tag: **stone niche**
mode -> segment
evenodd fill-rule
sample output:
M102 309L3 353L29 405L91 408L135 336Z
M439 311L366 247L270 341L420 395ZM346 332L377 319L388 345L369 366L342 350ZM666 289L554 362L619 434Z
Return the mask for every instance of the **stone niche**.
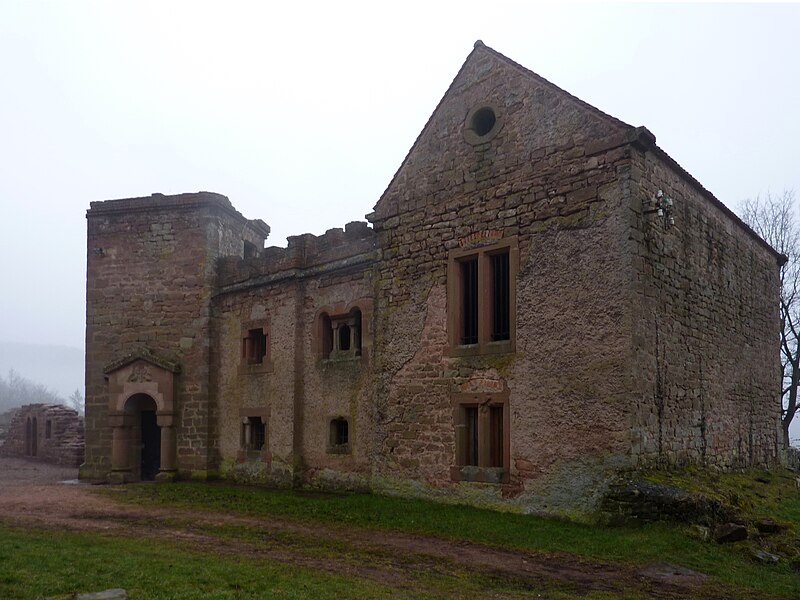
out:
M14 412L7 434L5 442L0 449L0 455L10 457L21 457L39 460L68 467L79 467L84 459L84 420L75 410L59 404L47 404L41 403L22 406Z

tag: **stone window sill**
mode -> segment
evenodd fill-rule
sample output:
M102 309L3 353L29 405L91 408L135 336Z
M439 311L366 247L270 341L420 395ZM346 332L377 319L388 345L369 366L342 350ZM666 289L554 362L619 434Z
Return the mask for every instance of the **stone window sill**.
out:
M494 484L501 484L508 483L509 479L509 475L508 470L501 467L456 466L451 467L451 480L455 482L476 482Z

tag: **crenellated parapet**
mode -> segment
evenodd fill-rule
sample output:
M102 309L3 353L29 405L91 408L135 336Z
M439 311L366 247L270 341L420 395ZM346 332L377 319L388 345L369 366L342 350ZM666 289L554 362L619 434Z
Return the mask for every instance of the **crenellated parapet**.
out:
M276 278L290 278L308 276L360 266L373 262L377 255L378 239L374 230L365 222L350 222L343 228L333 228L318 236L308 233L288 237L287 247L268 247L255 256L245 257L230 256L221 258L218 263L218 287L221 292L232 286L237 288L272 281Z

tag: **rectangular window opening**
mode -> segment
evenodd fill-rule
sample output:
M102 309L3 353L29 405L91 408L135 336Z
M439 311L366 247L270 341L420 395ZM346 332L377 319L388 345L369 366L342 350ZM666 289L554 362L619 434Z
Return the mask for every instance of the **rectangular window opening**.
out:
M509 254L507 250L504 252L490 255L491 287L491 341L497 341L510 340L510 285Z
M503 427L504 417L502 405L490 406L489 423L489 467L504 467L503 444Z
M478 406L464 406L464 413L465 435L464 464L467 466L478 466L478 446L479 442L478 431Z
M460 341L461 345L478 344L478 258L476 256L460 261L461 279L461 330Z
M250 364L261 364L267 353L267 336L262 329L252 329L248 331L248 336L243 341L243 358Z
M246 449L259 451L263 449L266 437L266 429L265 425L260 417L248 417L248 424L250 432L250 437L249 442Z

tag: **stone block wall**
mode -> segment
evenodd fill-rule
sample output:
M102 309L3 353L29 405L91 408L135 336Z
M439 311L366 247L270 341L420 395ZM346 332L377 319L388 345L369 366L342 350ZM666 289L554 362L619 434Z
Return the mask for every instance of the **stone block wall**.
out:
M247 259L229 257L220 261L217 292L214 305L215 322L212 360L219 411L221 472L238 478L290 485L293 481L313 484L321 478L337 487L362 487L369 460L371 423L363 391L367 386L372 330L372 270L376 256L375 233L364 223L349 223L345 229L333 229L320 236L306 235L291 237L287 249L269 248L258 256ZM322 312L335 317L357 307L362 310L362 355L322 358L320 320ZM258 457L242 453L240 429L248 414L265 414L266 446ZM242 336L251 327L261 327L268 337L268 351L262 365L246 365L242 353ZM349 419L350 447L335 449L328 448L330 420L339 417Z
M88 214L86 419L87 423L86 463L82 476L89 478L104 478L110 469L111 429L108 419L109 396L103 370L105 366L125 355L143 348L181 364L183 371L177 381L176 402L178 413L177 450L179 470L185 473L205 473L215 461L217 449L216 413L209 394L210 380L209 365L211 296L217 275L216 266L218 257L228 254L244 255L244 241L261 248L269 230L263 223L245 220L224 196L202 192L175 196L155 195L151 197L92 203Z
M179 474L214 474L281 485L362 488L528 511L579 512L592 509L621 469L660 463L714 466L767 465L777 460L779 394L777 377L777 256L656 146L652 134L606 115L479 43L464 65L368 219L318 236L306 234L289 238L288 248L262 248L270 228L240 216L223 196L205 193L94 203L89 213L87 312L87 477L108 472L110 437L103 367L142 347L174 366ZM496 255L508 256L510 332L489 339L490 263ZM462 344L458 331L463 258L478 262L479 341ZM464 415L474 407L494 429L496 458L478 465L463 461ZM675 199L675 225L667 230L646 203L659 188ZM333 422L347 422L347 443L334 436ZM263 431L264 446L251 448L253 426ZM476 443L485 457L487 433Z
M5 442L0 448L0 456L19 457L39 460L68 467L79 467L84 461L84 421L75 410L58 404L33 404L20 407L15 411L8 429Z
M653 145L636 150L633 157L633 180L630 211L631 227L630 252L634 261L634 381L639 393L633 447L642 464L699 464L719 468L772 465L779 459L779 327L778 302L780 257L668 157ZM667 227L657 214L642 214L653 209L652 198L660 189L674 200L674 226Z
M569 96L548 83L479 46L464 65L371 217L383 248L376 297L376 429L375 470L387 490L427 487L424 493L498 504L511 502L528 511L564 507L592 494L615 469L630 460L628 440L632 392L629 374L631 319L626 310L631 264L625 252L628 234L622 206L626 205L629 170L628 127ZM492 241L512 240L518 249L516 288L516 349L498 354L459 356L448 341L448 258L453 251ZM456 457L452 395L465 391L488 392L509 389L511 476L504 486L452 481ZM502 126L492 139L473 145L465 137L466 117L477 106L491 106Z

